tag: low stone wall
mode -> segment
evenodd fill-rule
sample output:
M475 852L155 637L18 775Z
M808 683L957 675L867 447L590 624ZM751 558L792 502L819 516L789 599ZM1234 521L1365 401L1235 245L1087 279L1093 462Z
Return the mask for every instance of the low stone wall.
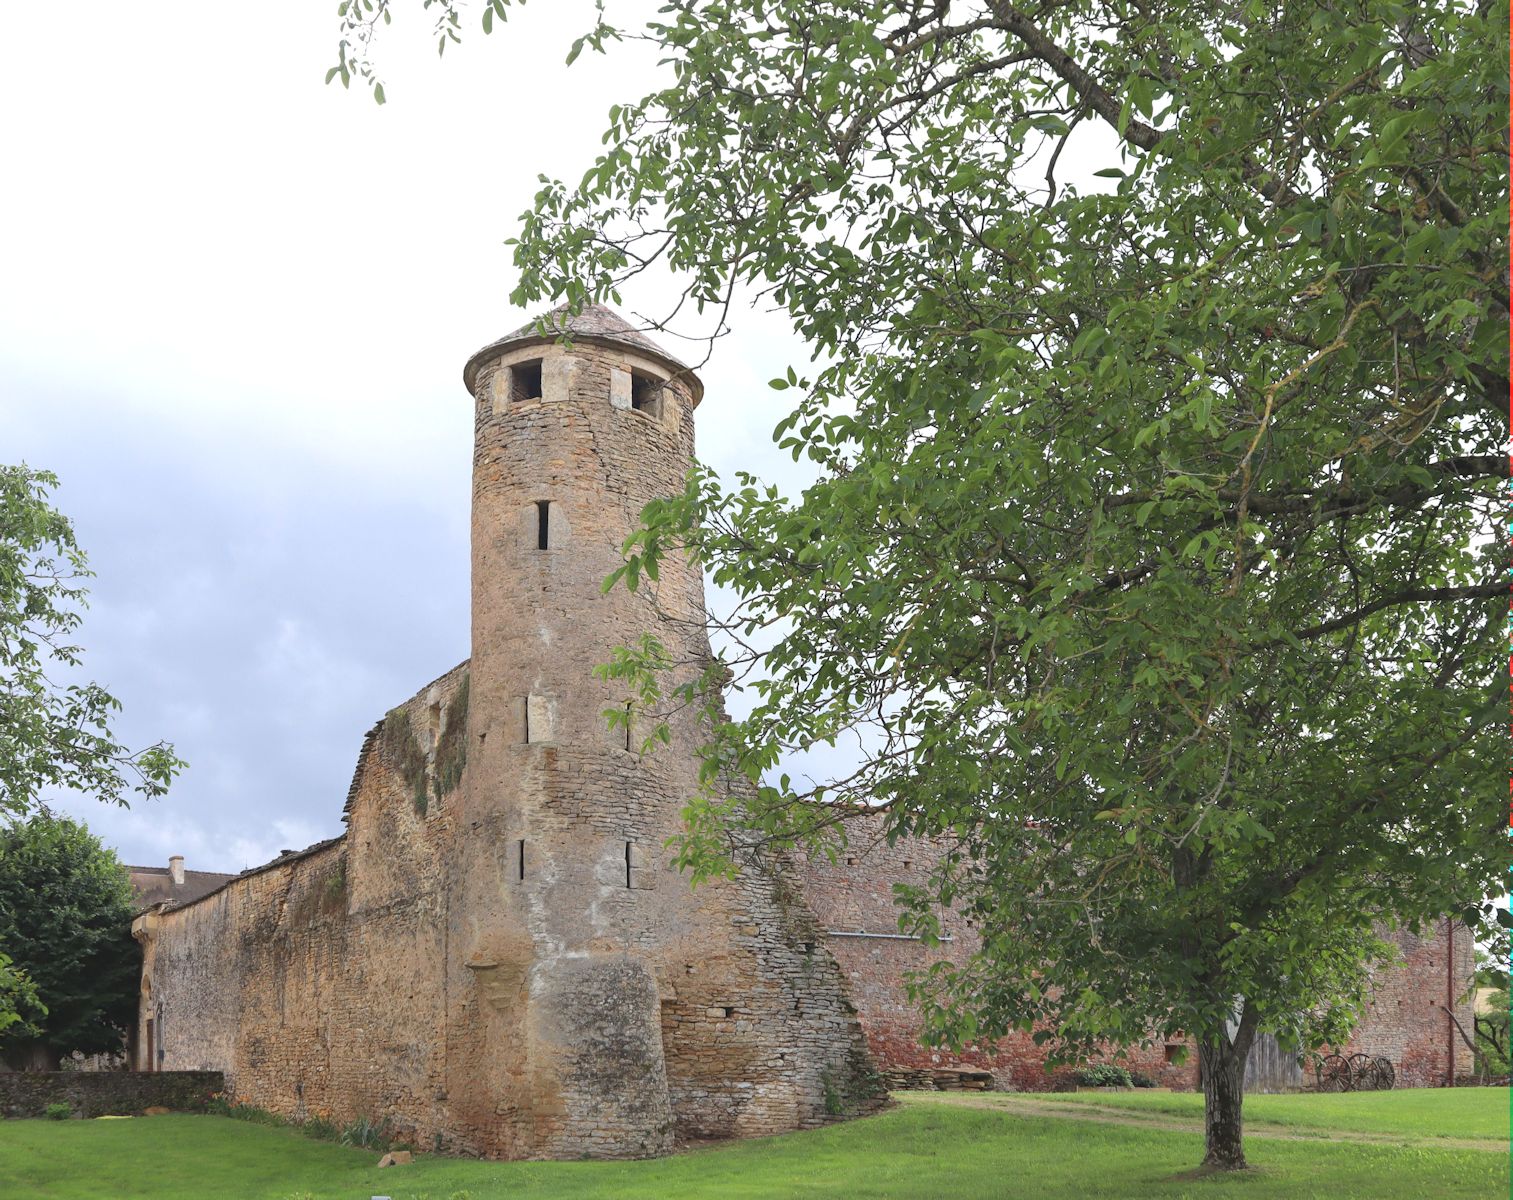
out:
M63 1071L59 1072L0 1072L0 1118L43 1118L49 1105L67 1102L74 1115L89 1118L108 1115L132 1115L154 1106L179 1111L203 1111L210 1096L224 1089L224 1076L220 1071L174 1071L154 1073L116 1071L106 1072Z

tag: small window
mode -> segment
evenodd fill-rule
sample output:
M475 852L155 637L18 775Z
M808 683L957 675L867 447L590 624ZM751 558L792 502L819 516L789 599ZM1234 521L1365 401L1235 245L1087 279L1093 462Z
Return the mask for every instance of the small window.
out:
M633 859L633 843L626 841L624 849L625 871L625 886L630 889L633 885L632 881Z
M537 399L542 397L542 360L537 359L515 364L510 367L510 400L516 402Z
M1181 1050L1181 1046L1170 1044L1166 1044L1163 1048L1163 1053L1164 1061L1168 1064L1174 1064Z
M537 550L545 550L549 548L550 538L550 501L537 501Z
M654 377L637 371L632 371L631 404L634 410L660 420L662 416L664 382Z
M857 861L854 856L848 856L845 861L848 867L856 865Z
M525 877L525 843L524 839L517 840L517 872L519 881L523 881Z
M732 1006L724 1006L723 1011L725 1018L732 1018L735 1014L735 1008Z

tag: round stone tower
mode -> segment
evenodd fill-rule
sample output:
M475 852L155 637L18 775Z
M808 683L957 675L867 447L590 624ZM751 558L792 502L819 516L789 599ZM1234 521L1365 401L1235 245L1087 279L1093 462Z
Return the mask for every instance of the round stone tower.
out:
M871 1102L871 1064L839 972L817 938L811 916L777 869L747 869L737 881L693 888L668 865L664 841L678 830L683 803L696 791L698 730L691 718L672 717L672 745L642 757L642 731L610 727L603 713L626 697L593 669L651 631L691 673L708 661L701 574L681 559L665 563L655 584L602 591L647 501L681 492L693 451L693 415L703 390L693 373L606 308L595 305L576 317L553 312L546 335L530 324L473 355L463 373L476 406L472 539L472 646L467 767L455 816L456 852L448 910L447 1104L460 1140L485 1153L508 1157L642 1156L666 1152L677 1136L730 1136L775 1132L821 1121Z

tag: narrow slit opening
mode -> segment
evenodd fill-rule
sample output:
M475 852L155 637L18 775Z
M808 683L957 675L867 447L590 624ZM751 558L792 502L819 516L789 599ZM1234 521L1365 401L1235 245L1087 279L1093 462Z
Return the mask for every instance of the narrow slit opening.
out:
M525 877L525 843L524 839L517 840L517 875L519 881L523 881Z
M537 550L547 550L549 546L550 519L549 515L550 501L536 501L537 513Z
M626 888L632 888L632 849L633 843L626 841L624 849L625 872Z
M625 748L628 752L632 750L632 716L633 702L627 702L626 707Z

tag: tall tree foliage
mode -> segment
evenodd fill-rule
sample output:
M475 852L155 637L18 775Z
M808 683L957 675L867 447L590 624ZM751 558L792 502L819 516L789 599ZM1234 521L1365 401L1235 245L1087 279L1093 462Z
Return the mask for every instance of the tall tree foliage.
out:
M141 951L129 932L134 906L127 872L114 855L81 824L44 810L0 830L0 948L28 978L46 1015L37 1014L34 1005L28 1019L0 1031L0 1052L14 1068L56 1069L61 1058L75 1051L89 1054L119 1051L136 1011Z
M120 703L98 683L63 683L53 675L80 667L83 652L72 640L80 625L87 594L81 582L91 575L68 518L49 503L49 494L59 483L52 473L22 466L0 466L0 816L23 816L35 808L45 788L70 788L104 801L125 805L131 790L149 798L162 795L184 764L163 741L140 751L127 750L111 733L110 722Z
M683 497L648 508L623 577L653 584L661 555L689 551L738 596L730 665L754 669L750 716L709 726L707 793L692 799L682 861L699 873L721 869L738 828L781 843L825 838L836 816L880 805L891 833L945 835L954 847L928 889L902 891L908 927L930 935L938 900L974 921L983 949L961 970L943 964L915 981L933 1035L949 1043L1030 1028L1059 1057L1186 1032L1197 1040L1207 1101L1207 1164L1242 1167L1242 1063L1261 1029L1308 1047L1340 1039L1357 1011L1380 925L1416 927L1448 911L1481 922L1503 886L1501 621L1508 589L1495 533L1507 385L1506 4L1150 0L673 0L638 34L599 21L577 50L640 35L658 44L672 79L665 88L613 110L604 152L578 183L547 182L522 220L517 302L616 300L623 281L658 263L685 277L693 309L722 318L739 287L783 307L819 365L773 383L796 396L777 436L819 473L800 497L698 470ZM806 790L770 777L785 753L857 732L868 749L857 771ZM386 0L345 5L341 79L372 72L363 49ZM626 651L614 671L634 677L687 670L650 642ZM666 693L707 697L720 666ZM439 2L441 46L460 30L455 4ZM723 777L756 790L732 803Z

